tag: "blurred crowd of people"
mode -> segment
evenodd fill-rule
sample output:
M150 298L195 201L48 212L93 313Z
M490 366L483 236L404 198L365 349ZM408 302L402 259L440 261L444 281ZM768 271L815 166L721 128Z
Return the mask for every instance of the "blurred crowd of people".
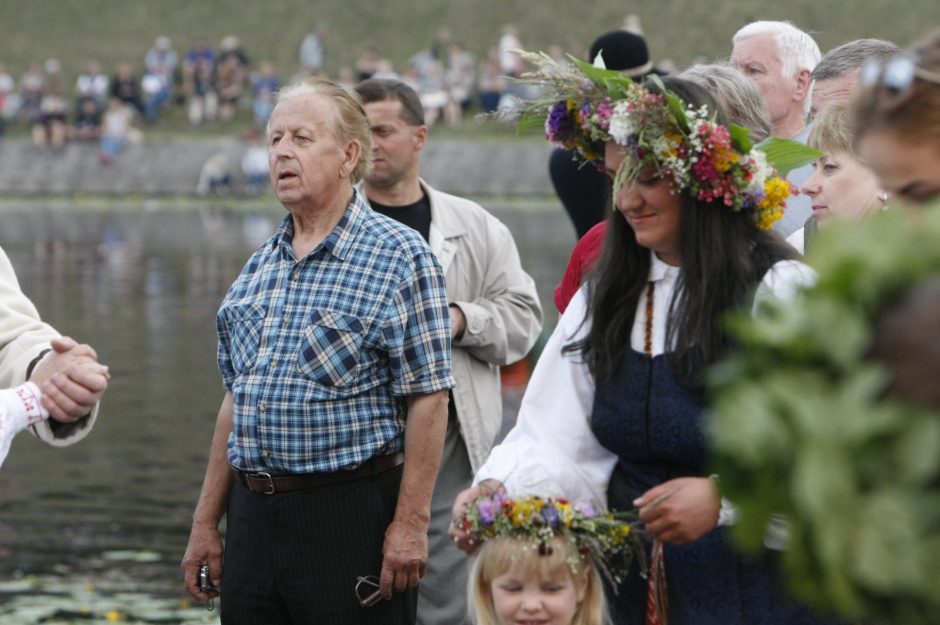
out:
M236 35L226 35L216 47L207 38L197 38L185 53L180 54L169 37L160 35L144 53L139 64L121 59L109 73L99 59L88 60L85 70L72 81L56 58L30 63L18 79L0 60L0 138L9 126L28 126L35 146L55 151L64 147L67 141L99 142L102 164L112 161L128 143L140 140L143 128L157 123L173 105L183 109L191 127L218 120L250 119L255 131L263 130L274 106L274 95L283 81L270 61L253 62ZM348 87L366 78L399 78L417 91L425 108L428 126L441 119L453 128L459 126L468 110L493 112L513 94L513 86L507 78L519 76L523 69L520 58L509 51L523 47L516 28L509 24L481 62L445 28L438 31L430 46L416 53L399 69L372 44L364 44L354 66L343 65L328 73L328 31L322 24L314 26L298 45L298 72L292 79L305 75L329 77Z

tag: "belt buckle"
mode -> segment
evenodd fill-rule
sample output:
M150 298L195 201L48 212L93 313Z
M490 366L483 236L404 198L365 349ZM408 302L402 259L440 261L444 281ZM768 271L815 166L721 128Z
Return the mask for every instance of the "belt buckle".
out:
M274 494L276 491L272 476L267 472L258 472L250 476L253 478L258 478L267 480L267 484L265 486L265 490L261 493L267 495Z

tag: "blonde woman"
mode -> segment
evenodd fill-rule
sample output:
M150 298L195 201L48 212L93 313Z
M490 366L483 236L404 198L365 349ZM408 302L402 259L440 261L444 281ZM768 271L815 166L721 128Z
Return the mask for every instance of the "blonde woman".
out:
M822 109L815 119L807 141L808 145L821 151L823 155L813 162L813 172L800 189L812 199L813 215L807 225L789 236L786 240L803 254L807 239L811 239L816 224L834 219L848 221L858 220L876 212L886 205L887 196L874 173L859 158L853 148L853 138L849 115L849 105L845 102L833 102Z

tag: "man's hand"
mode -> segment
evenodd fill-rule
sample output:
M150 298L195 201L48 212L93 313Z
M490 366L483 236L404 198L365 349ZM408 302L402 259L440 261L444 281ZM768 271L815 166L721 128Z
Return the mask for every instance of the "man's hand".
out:
M79 344L68 336L51 341L53 353L42 359L29 378L38 386L42 394L41 402L53 419L65 423L77 421L90 413L107 388L110 375L107 366L98 363L96 351L87 344Z
M460 492L455 500L452 510L452 522L448 534L455 542L457 547L469 555L473 554L480 547L480 543L473 540L469 532L458 524L464 516L472 503L481 496L489 496L502 489L504 484L496 480L488 479L475 486Z
M408 587L414 587L425 574L428 555L427 527L419 524L400 521L395 518L386 530L383 548L383 560L380 578L380 588L383 598L390 599L393 591L402 592Z
M697 540L717 526L720 509L720 499L713 479L708 478L686 477L670 480L652 488L632 503L640 509L639 519L645 523L645 530L665 543L686 544Z
M193 524L188 544L181 566L184 576L185 587L194 599L201 602L206 602L211 598L219 596L219 592L215 589L206 594L199 588L199 568L204 564L208 564L213 586L217 589L221 588L222 578L222 567L223 545L217 528L207 525Z

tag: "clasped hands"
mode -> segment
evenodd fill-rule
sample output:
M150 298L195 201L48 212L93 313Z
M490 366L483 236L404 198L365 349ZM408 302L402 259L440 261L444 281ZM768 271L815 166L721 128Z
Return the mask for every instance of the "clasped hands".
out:
M56 421L67 423L74 422L89 414L101 398L108 385L110 378L108 367L99 363L94 349L86 344L80 344L67 336L51 340L52 352L44 357L35 368L29 379L40 389L42 405Z

